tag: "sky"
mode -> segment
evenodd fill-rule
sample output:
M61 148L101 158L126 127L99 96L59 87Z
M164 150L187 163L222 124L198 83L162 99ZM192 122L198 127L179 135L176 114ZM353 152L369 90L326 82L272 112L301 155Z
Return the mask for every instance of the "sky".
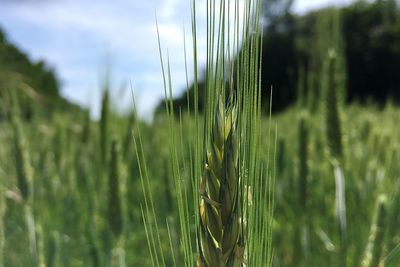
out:
M190 1L185 0L28 0L0 0L0 25L9 40L28 55L33 60L43 60L55 70L61 83L60 93L68 99L82 106L89 107L94 118L99 117L100 107L100 97L102 89L109 79L113 104L121 111L126 110L132 105L131 86L133 90L139 115L150 120L153 109L164 96L163 84L157 38L156 17L158 22L163 55L169 55L174 92L176 96L182 94L186 84L185 73L184 42L183 33L185 28L188 51L187 56L190 75L193 63L190 51L191 44L190 29ZM295 12L302 13L339 1L325 0L296 0L293 7ZM206 19L203 1L198 1L198 44L205 43L206 32L201 25ZM198 57L199 69L205 62L204 46L199 45ZM342 4L348 0L339 0Z

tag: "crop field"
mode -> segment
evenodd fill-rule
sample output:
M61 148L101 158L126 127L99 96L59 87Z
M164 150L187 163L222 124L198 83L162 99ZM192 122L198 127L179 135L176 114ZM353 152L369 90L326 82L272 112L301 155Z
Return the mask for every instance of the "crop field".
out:
M23 84L18 78L9 79L10 73L0 76L0 267L157 266L323 266L400 267L400 108L390 101L380 106L373 104L345 104L343 53L339 37L329 39L338 32L334 26L329 33L319 30L320 49L315 52L315 67L301 78L316 77L322 89L318 93L306 88L310 83L299 81L297 102L283 111L273 113L274 93L280 88L268 90L268 97L261 98L261 65L257 57L262 51L258 23L259 1L250 1L242 17L249 19L239 22L239 13L233 18L224 18L225 1L221 1L221 13L217 14L214 1L208 1L207 9L212 15L207 22L208 33L205 90L196 79L198 70L194 65L194 95L187 94L187 109L174 107L169 64L162 52L162 40L158 39L166 94L165 111L156 113L151 123L138 117L134 108L128 115L116 111L118 100L110 101L110 89L103 89L100 119L93 119L87 110L79 108L67 112L61 109L49 112ZM204 106L199 109L199 96L204 97ZM336 14L331 16L334 25L338 25ZM196 56L196 38L192 49ZM193 18L192 33L197 29Z
M143 147L145 154L150 188L160 226L159 231L163 253L170 255L170 241L176 246L179 242L176 194L172 180L168 144L171 140L166 123L161 120L148 125L132 117L126 118L110 115L107 124L89 121L87 117L76 114L56 114L50 120L38 118L29 123L1 122L1 152L0 156L2 189L1 213L2 217L2 259L5 266L30 266L35 259L43 266L100 266L106 256L118 261L121 252L126 258L126 266L141 266L150 264L145 230L142 219L143 194L135 145L131 132L140 124ZM275 203L273 225L273 246L275 266L298 266L297 261L312 266L336 266L341 244L340 233L336 216L335 172L330 159L324 117L317 113L313 115L293 109L270 119L262 118L262 138L268 138L270 125L277 125L276 149L274 165L275 179ZM389 105L383 110L353 106L344 108L341 112L341 123L343 146L343 174L345 179L347 263L351 266L356 266L371 253L378 249L382 259L388 260L387 266L398 266L399 222L399 145L397 124L400 119L399 110ZM185 115L181 121L183 135L179 149L186 150L193 132L193 118ZM260 146L263 164L268 165L270 146ZM165 256L166 265L172 264L171 256ZM185 167L182 176L190 177ZM195 221L189 218L192 222L195 231Z

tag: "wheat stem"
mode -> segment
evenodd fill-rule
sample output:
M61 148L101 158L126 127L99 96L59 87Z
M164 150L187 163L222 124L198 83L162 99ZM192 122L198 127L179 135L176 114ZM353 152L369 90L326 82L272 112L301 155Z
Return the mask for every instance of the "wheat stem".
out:
M375 267L379 266L382 252L383 250L386 222L387 212L387 200L386 196L382 195L378 198L374 221L371 227L369 239L367 247L361 266L364 267Z

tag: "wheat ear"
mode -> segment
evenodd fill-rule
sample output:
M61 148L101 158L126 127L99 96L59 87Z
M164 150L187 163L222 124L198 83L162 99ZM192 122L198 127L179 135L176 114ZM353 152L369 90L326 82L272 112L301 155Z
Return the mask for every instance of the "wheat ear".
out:
M233 104L226 109L220 101L212 130L211 141L211 150L207 153L206 164L204 174L201 180L199 212L200 213L199 240L200 255L198 259L198 266L239 266L243 260L240 251L243 251L239 244L240 236L240 209L238 203L239 177L238 170L238 151L236 129L236 121L237 119L236 110Z
M109 226L114 238L118 239L122 233L123 229L123 217L122 213L120 185L119 168L119 148L118 143L115 139L112 140L110 162L108 181L108 218Z

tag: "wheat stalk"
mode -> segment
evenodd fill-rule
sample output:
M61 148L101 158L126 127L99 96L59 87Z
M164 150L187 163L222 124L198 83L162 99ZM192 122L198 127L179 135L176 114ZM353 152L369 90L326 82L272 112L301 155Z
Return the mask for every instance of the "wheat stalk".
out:
M111 152L109 173L108 180L108 220L111 231L114 237L118 239L122 233L123 229L123 219L121 201L120 179L119 174L119 150L117 141L113 139L111 147Z
M111 266L116 266L116 265L121 267L125 266L125 261L124 240L123 236L124 226L124 219L121 184L120 179L120 170L119 166L120 164L120 160L119 156L120 152L119 146L117 140L113 139L111 146L109 171L108 182L108 220L110 229L111 239L111 245L114 247L111 252Z
M299 215L302 222L302 226L299 229L301 237L301 246L303 253L303 260L305 265L307 265L309 257L310 252L309 243L308 206L308 193L309 189L307 188L308 180L308 167L307 163L308 159L308 139L307 118L305 114L301 114L299 125L298 135L299 141L298 153L299 161L299 172L298 187L299 191L298 194L298 199L300 206L300 213Z
M0 180L0 267L4 267L4 250L5 242L4 221L4 217L6 210L6 204L4 196L4 191L5 191L3 187L3 181Z
M387 212L387 200L386 196L382 195L378 198L374 221L371 227L369 239L368 243L363 260L361 266L364 267L375 267L380 265L381 254L382 254L384 242Z
M196 1L192 0L192 29L194 62L193 93L189 98L189 103L193 98L194 132L193 137L189 143L194 152L190 154L190 166L186 166L191 175L189 190L185 188L181 171L178 143L175 139L176 134L175 111L173 100L169 59L165 65L159 35L158 40L161 66L164 84L165 103L172 140L171 144L172 172L177 194L178 211L181 230L181 244L186 266L194 266L191 236L191 204L193 200L198 211L194 216L198 225L196 235L198 256L196 262L197 266L241 266L248 263L252 266L263 266L271 264L272 194L272 180L273 172L264 172L258 147L261 143L259 134L261 117L261 61L257 59L261 53L262 45L260 17L261 1L255 0L237 1L207 1L207 60L203 91L198 76L197 62ZM157 230L156 218L150 194L144 190L146 210L145 225L153 265L162 265L156 257L163 252L158 248L159 238L153 237ZM224 105L228 94L235 97L235 102ZM156 226L148 225L149 217L154 220ZM237 136L244 140L239 147ZM270 170L270 157L265 168ZM148 180L144 171L142 176L143 180ZM250 209L251 203L258 203ZM193 193L195 200L191 199ZM205 169L200 165L205 164ZM140 134L138 138L140 144Z
M60 237L58 232L57 231L53 231L51 234L51 235L48 247L48 251L46 261L46 266L58 266L60 265L59 260L60 262Z
M343 171L344 158L343 153L343 149L340 118L339 113L339 108L337 92L337 81L336 64L337 56L334 49L330 49L328 53L328 71L328 76L326 98L326 126L327 140L334 170L336 195L335 199L336 203L336 216L339 225L340 243L340 251L339 249L340 257L340 266L345 267L347 263L347 223L346 212L345 181L345 177Z
M300 118L298 134L299 142L298 154L299 160L299 182L298 186L299 190L299 201L301 209L305 211L307 207L307 184L308 168L307 164L308 156L307 143L308 145L308 135L307 124L305 114L303 114Z
M103 166L107 166L106 165L108 153L108 141L109 129L108 131L109 123L110 112L109 101L109 94L108 89L105 89L102 96L101 116L100 123L100 146L101 158Z
M84 118L82 131L82 135L81 139L83 144L85 144L89 143L89 141L91 133L91 124L90 113L91 112L88 111L84 112Z
M18 187L24 200L28 201L33 198L33 170L29 162L30 162L28 151L26 147L26 142L22 134L22 129L21 123L18 117L19 111L16 96L13 96L13 100L11 116L11 120L14 136L14 147L16 167L18 184Z
M30 249L32 257L32 262L33 266L39 267L41 264L37 249L37 245L35 221L32 209L34 201L33 192L33 170L30 161L25 139L23 135L21 122L19 118L20 114L18 99L16 94L14 91L11 95L12 104L11 109L11 120L14 136L14 148L18 187L24 200L24 206L25 216L28 232L28 237L30 244Z
M45 263L44 248L43 235L44 237L42 226L41 228L40 224L36 224L35 227L35 231L36 237L35 242L36 240L37 254L37 266L40 267L46 267Z
M207 155L205 171L202 178L199 192L200 196L199 212L200 216L199 237L200 256L198 259L198 266L239 266L243 259L243 247L239 246L241 224L240 223L240 211L238 201L239 181L238 166L238 152L236 130L236 111L233 104L225 110L224 105L220 102L212 130L211 143L211 148Z
M330 152L332 157L337 160L342 160L343 154L342 135L338 104L337 85L336 62L336 54L335 50L331 49L328 53L328 76L326 98L326 112L327 134L327 139L329 147Z

